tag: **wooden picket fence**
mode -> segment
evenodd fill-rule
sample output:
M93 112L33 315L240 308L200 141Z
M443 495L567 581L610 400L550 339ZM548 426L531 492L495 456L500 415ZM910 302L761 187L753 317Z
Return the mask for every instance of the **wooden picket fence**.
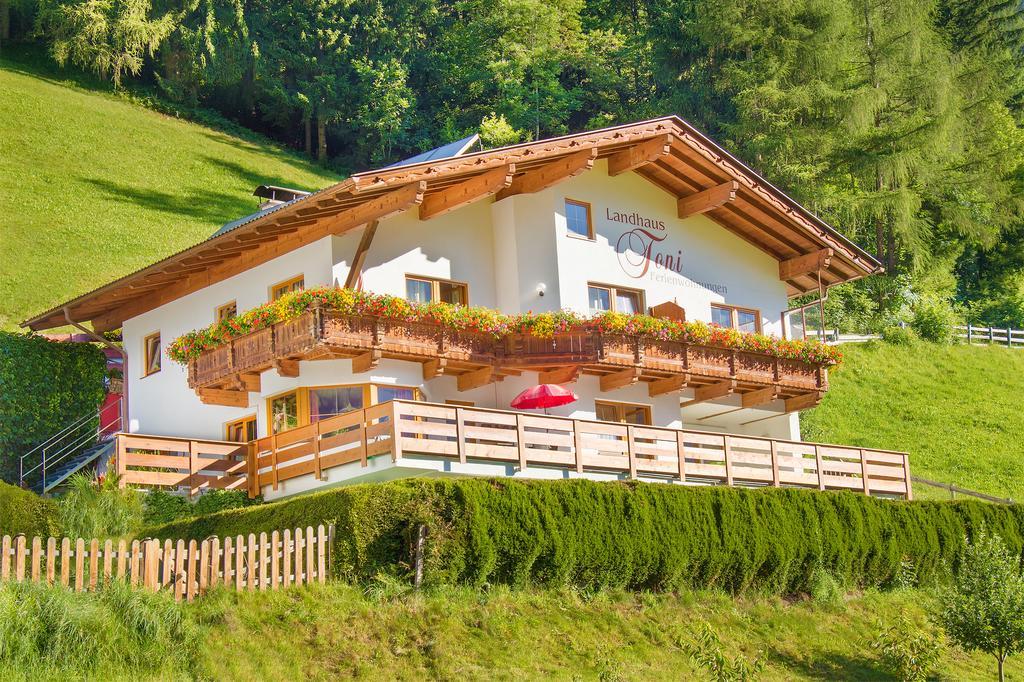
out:
M172 591L176 600L191 600L212 588L221 586L238 591L272 590L315 582L325 583L330 569L330 549L335 527L320 525L315 529L310 527L225 538L212 537L202 541L144 539L125 541L46 538L4 535L0 544L0 581L10 580L55 583L80 591L94 591L107 580L120 579L148 589Z

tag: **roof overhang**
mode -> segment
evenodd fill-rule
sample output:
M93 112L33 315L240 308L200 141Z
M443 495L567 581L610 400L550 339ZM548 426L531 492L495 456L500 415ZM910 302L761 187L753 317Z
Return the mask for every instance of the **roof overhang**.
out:
M680 212L700 212L780 261L780 276L792 296L826 287L881 272L879 262L683 120L674 116L447 158L359 173L331 187L263 211L200 243L49 310L21 324L36 331L66 325L65 311L77 322L91 321L98 332L119 328L124 321L324 237L339 234L416 207L424 221L478 199L538 191L592 167L594 159L607 159L611 175L632 170L680 200Z

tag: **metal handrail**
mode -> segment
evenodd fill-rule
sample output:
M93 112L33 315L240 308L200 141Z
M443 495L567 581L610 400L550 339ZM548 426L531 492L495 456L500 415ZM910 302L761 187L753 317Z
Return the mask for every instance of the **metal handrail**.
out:
M94 413L78 418L22 456L19 461L19 482L24 486L26 478L41 471L42 486L45 491L47 471L63 462L74 453L80 453L92 443L99 443L103 441L109 430L110 434L121 429L123 416L122 407L123 398L117 401L101 407ZM101 423L105 412L117 408L117 416L110 425L103 427ZM38 454L38 462L26 469L25 464L27 458ZM93 427L93 420L97 420L97 425Z

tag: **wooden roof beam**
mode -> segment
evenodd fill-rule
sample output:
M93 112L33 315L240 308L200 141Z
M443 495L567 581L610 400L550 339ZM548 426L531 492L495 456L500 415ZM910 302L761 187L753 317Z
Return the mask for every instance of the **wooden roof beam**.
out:
M361 225L391 217L422 203L424 199L427 185L425 181L413 182L377 196L337 216L334 220L324 221L323 226L326 233L339 235Z
M783 281L788 281L803 275L812 274L829 267L834 253L832 248L825 248L814 252L779 262L779 278Z
M631 171L656 161L670 152L672 135L663 135L638 144L608 157L607 164L609 176L614 176Z
M478 388L493 382L495 379L494 367L490 366L485 366L478 369L469 371L457 376L457 389L461 392Z
M727 203L735 200L739 185L737 181L731 180L716 186L678 200L678 218L683 219L697 214L704 213L718 208Z
M784 404L784 409L785 413L789 413L811 408L817 405L821 401L822 393L818 391L808 393L785 399Z
M367 224L364 230L354 255L344 286L344 288L350 289L355 286L362 272L364 262L369 249L375 234L379 221L375 220Z
M687 387L691 377L688 373L684 373L648 383L648 390L649 398L680 391Z
M640 368L636 367L631 367L620 371L600 376L600 391L607 392L631 385L636 384L639 380L642 372Z
M510 186L498 192L496 196L496 201L520 194L535 193L551 187L592 168L597 155L597 148L589 148L546 163L514 177Z
M569 365L567 366L544 371L538 373L538 384L562 384L576 382L581 369L579 365Z
M515 172L515 164L509 164L483 173L477 176L450 186L433 194L427 195L419 208L419 219L428 220L448 213L481 199L492 196L511 186Z
M775 400L779 394L779 389L774 386L752 391L742 394L741 399L741 404L742 408L752 408L767 404Z
M245 391L208 388L198 388L197 393L201 401L205 404L247 408L249 405L249 394Z

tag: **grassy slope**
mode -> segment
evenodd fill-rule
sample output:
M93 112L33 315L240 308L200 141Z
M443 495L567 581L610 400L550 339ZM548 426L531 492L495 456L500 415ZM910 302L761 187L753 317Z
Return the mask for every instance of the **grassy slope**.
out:
M845 346L846 361L830 375L831 388L819 407L803 415L804 438L812 440L903 450L911 453L911 472L928 478L1014 499L1024 499L1024 461L1020 456L1024 442L1024 411L1021 407L1021 378L1024 374L1024 351L994 347L938 346L923 343L908 348L873 342L861 347ZM938 495L919 485L914 490L929 496Z
M224 594L197 602L192 608L207 623L197 673L212 679L306 679L351 678L419 680L426 679L696 679L680 645L690 640L699 622L707 619L725 643L752 657L762 650L769 664L764 679L806 680L815 679L889 680L868 643L876 631L876 620L905 612L923 624L933 598L924 592L869 593L852 599L842 606L826 606L807 601L790 604L777 600L736 600L720 594L656 595L603 594L586 601L574 593L557 591L457 590L377 601L344 584L303 590L249 595ZM993 665L985 657L947 648L941 662L942 680L991 680ZM1010 680L1024 675L1024 659L1010 661Z
M56 79L23 55L21 59L0 58L0 266L0 328L12 328L23 319L206 238L222 223L255 211L256 203L250 192L262 182L315 190L337 180L331 174L267 143L246 141L155 112L112 95L73 73L56 73ZM78 84L58 79L78 77Z

